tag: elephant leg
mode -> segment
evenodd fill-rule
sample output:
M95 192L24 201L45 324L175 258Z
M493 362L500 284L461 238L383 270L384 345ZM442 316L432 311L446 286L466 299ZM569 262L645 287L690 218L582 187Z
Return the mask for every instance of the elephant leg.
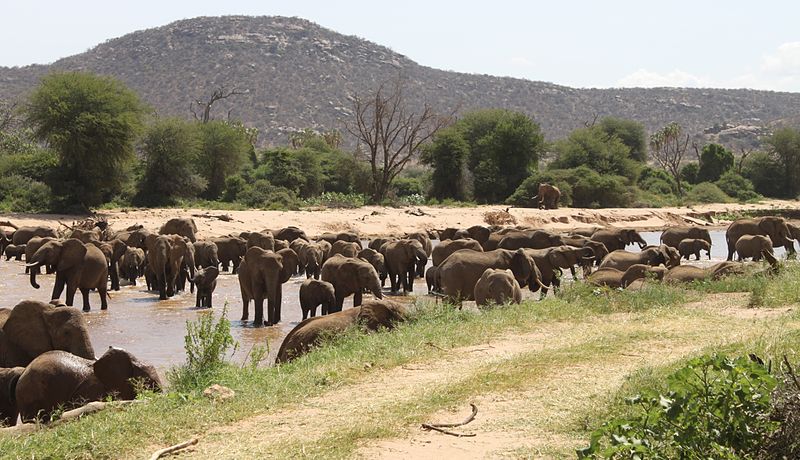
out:
M97 288L97 290L100 296L101 304L101 310L107 310L108 306L108 296L107 287L104 280Z
M90 304L89 293L89 289L87 288L80 288L83 300L83 312L87 312L91 310Z
M343 307L344 297L340 292L336 292L335 294L336 304L331 308L329 308L327 312L325 312L323 307L323 315L326 314L338 312L342 311Z
M203 296L200 291L199 288L196 294L196 303L195 308L201 308L203 301Z
M402 280L404 292L411 292L413 289L413 280L415 271L415 267L412 265L410 269L405 273L402 274L403 278Z
M727 259L725 260L729 261L733 260L733 255L735 251L735 246L734 248L735 243L728 241L728 252Z
M109 273L111 284L111 289L115 291L119 291L120 289L119 273L118 272L116 263L112 263L109 268Z
M67 306L73 306L74 304L74 297L77 290L77 286L70 283L66 287L66 302L65 302ZM86 295L88 296L88 289Z
M361 305L362 303L362 291L363 290L359 289L354 293L354 301L353 306L356 307Z
M52 293L51 294L51 300L60 298L65 286L65 281L62 275L57 274L56 277Z
M256 297L254 300L254 307L255 311L254 318L254 326L260 327L264 325L264 297Z

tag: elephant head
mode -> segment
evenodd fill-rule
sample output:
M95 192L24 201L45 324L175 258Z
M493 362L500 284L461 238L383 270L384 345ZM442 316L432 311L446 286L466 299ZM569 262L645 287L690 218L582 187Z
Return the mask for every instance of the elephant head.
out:
M290 248L285 248L277 251L277 254L281 255L283 266L281 272L281 283L287 282L294 273L296 273L299 262L299 258L296 252Z
M428 256L421 242L415 239L403 240L407 242L404 246L408 260L416 260L415 267L416 276L424 277L425 266L428 261Z
M37 268L43 265L51 265L56 267L56 271L60 272L68 270L82 263L86 254L87 248L80 240L74 239L69 239L65 240L53 240L46 243L37 250L26 265L30 270L30 285L39 290L39 286L36 281Z
M697 238L694 242L694 248L698 255L700 251L707 251L708 259L711 260L711 243L703 239Z
M355 274L358 284L373 294L376 299L383 299L383 297L380 280L377 272L371 264L366 262L358 264L355 269Z
M548 253L548 258L553 266L560 268L573 270L574 265L591 265L595 258L593 249L588 247L579 248L575 248L571 246L560 246L551 249Z
M530 290L536 292L539 288L550 289L551 287L543 284L541 280L541 272L535 262L534 258L530 255L526 253L524 249L519 249L513 254L510 266L515 278L521 287L528 286Z
M793 249L793 244L795 240L785 220L780 217L768 216L760 219L758 225L759 229L769 236L772 241L774 246L782 246Z
M93 365L94 374L106 388L109 393L114 393L124 400L133 400L136 396L136 389L138 385L153 391L161 391L162 383L154 367L141 362L127 351L118 348L110 347Z
M36 301L23 301L16 305L11 311L1 330L9 342L17 347L27 355L28 362L40 354L53 350L63 350L87 359L94 359L94 351L88 333L87 325L81 312L73 308L59 307Z
M647 242L643 238L636 230L630 229L620 229L620 235L621 239L626 245L635 243L639 245L640 249L642 249L647 246Z
M491 233L490 229L484 226L480 225L476 225L468 228L467 231L471 238L476 240L482 245L488 240Z

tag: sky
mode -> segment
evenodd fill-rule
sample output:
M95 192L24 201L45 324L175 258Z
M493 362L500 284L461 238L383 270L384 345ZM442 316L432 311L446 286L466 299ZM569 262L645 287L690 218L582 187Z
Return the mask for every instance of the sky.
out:
M157 1L42 0L8 2L3 7L3 25L0 29L0 67L47 63L85 51L105 41L138 30L166 25L173 21L200 16L237 15L266 15L299 16L346 35L355 35L388 47L423 65L446 70L522 78L584 88L677 86L689 87L744 88L800 92L800 1L637 0L563 0L423 1L413 0L387 1L327 0L259 1L229 0Z

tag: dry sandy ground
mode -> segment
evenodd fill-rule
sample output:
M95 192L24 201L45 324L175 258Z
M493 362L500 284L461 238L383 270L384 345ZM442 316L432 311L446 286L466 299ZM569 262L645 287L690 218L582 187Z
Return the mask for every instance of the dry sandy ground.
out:
M673 313L615 314L568 322L544 322L535 330L499 337L481 345L441 350L440 357L374 373L359 381L339 387L276 412L268 412L203 433L197 446L181 454L181 458L280 458L285 457L326 458L324 446L337 442L343 431L362 430L354 456L367 459L532 458L573 458L575 448L586 445L585 435L576 434L586 415L613 395L631 374L648 367L668 364L708 347L776 334L779 329L798 329L800 323L784 317L791 309L746 309L747 294L716 294ZM523 357L529 381L512 391L498 391L487 385L449 409L430 414L413 414L416 401L458 391L459 386L489 373L511 369ZM458 438L420 429L419 424L387 421L400 410L433 422L455 422L463 419L469 412L468 402L474 402L480 411L473 423L452 430L476 436ZM378 430L378 440L371 430Z
M563 230L584 227L624 226L645 230L658 230L669 226L693 224L723 226L728 223L715 218L718 214L757 209L800 209L800 201L769 200L756 204L714 204L675 208L655 208L593 209L567 208L552 210L540 210L528 208L510 208L500 205L457 208L423 206L419 207L393 208L373 206L351 209L319 209L296 211L224 211L189 209L127 209L102 211L98 214L107 218L114 229L121 229L139 223L152 230L157 230L163 222L174 217L194 217L201 237L212 237L248 230L275 229L292 225L302 228L311 236L323 233L353 230L366 237L393 235L407 232L450 227L466 228L473 225L487 223L487 214L508 211L510 218L505 224L515 224L554 230ZM0 214L0 220L8 220L17 225L46 225L60 227L59 222L69 224L83 218L78 216L37 214ZM229 215L234 221L225 222L213 216Z

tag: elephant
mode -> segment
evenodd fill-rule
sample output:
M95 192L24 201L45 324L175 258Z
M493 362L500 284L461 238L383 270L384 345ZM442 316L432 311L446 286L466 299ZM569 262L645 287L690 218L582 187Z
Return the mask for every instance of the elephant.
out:
M556 289L560 286L560 274L563 269L569 269L574 279L577 278L575 270L575 265L581 265L587 260L591 263L594 258L591 248L577 248L565 245L543 249L523 249L526 255L530 256L534 261L539 272L539 280L544 285L551 286ZM549 288L547 287L542 287L541 292L541 298L545 297Z
M651 276L659 280L663 279L668 270L665 267L642 264L633 264L624 271L615 268L605 267L599 269L590 275L587 279L587 283L599 286L606 286L612 288L625 288L636 280Z
M145 240L153 233L139 226L135 226L136 228L130 228L116 234L116 238L121 240L130 247L146 250Z
M159 230L159 235L168 235L172 234L184 236L188 238L190 242L194 243L197 240L196 235L198 231L196 224L192 218L173 218L164 223Z
M466 229L461 229L449 227L439 232L440 237L440 241L450 240L471 238L471 236Z
M144 251L141 248L127 247L120 263L120 277L129 281L131 285L136 286L136 282L137 278L144 275L146 259Z
M663 281L667 283L680 283L707 280L715 280L727 275L744 273L744 265L740 262L724 261L707 268L703 268L689 265L683 265L674 267L668 270L664 276Z
M210 239L217 245L218 251L218 257L223 271L228 271L229 262L231 265L231 269L232 273L236 273L240 262L244 256L247 249L247 240L237 237L222 237Z
M274 241L274 245L275 245L273 250L276 252L281 251L279 250L290 248L289 243L283 240L275 239Z
M562 237L564 244L580 248L586 247L591 248L594 256L594 263L599 266L602 260L609 252L606 246L601 242L592 240L585 236L574 234L573 235Z
M738 256L737 260L741 262L743 260L747 258L752 258L753 261L760 261L763 251L773 255L773 244L769 237L762 235L743 235L735 242L735 249Z
M194 243L195 259L196 268L213 267L219 267L220 262L217 244L209 240L199 240Z
M375 250L368 247L369 248L362 249L357 255L357 257L370 263L375 269L379 276L381 283L381 287L383 287L388 276L388 272L386 266L385 258L383 254Z
M665 229L660 237L661 243L674 248L679 249L680 242L685 239L699 239L707 242L710 248L712 244L710 233L708 229L694 226L679 226Z
M322 262L326 261L331 254L330 253L332 246L328 241L324 240L320 240L315 243L322 249L323 253L323 257Z
M537 230L530 232L510 233L498 243L498 249L508 249L513 250L525 248L534 249L542 249L556 246L560 246L564 244L561 235L554 234L543 230Z
M169 297L173 296L176 292L184 290L185 279L194 278L196 263L194 259L194 250L193 245L188 238L181 235L173 234L168 235L161 235L169 240L169 250L166 268L166 293ZM184 273L188 270L188 274Z
M58 234L53 228L46 226L27 226L23 227L20 227L15 230L11 238L11 244L18 245L26 244L34 237L39 237L43 238L47 237L55 239L58 238Z
M301 322L287 334L280 347L276 359L276 364L286 363L305 354L313 347L319 346L324 338L331 338L342 333L353 326L360 325L367 331L376 331L381 328L392 329L396 323L404 321L406 314L406 310L401 304L386 300L366 300L364 304L344 311L335 312L328 315L308 318Z
M708 259L711 260L711 246L709 242L703 239L697 239L687 238L680 241L677 248L681 257L685 257L689 261L691 255L695 255L696 260L700 260L700 251L707 251Z
M469 235L469 237L479 242L483 247L488 240L491 234L491 230L487 227L480 225L475 225L465 229ZM486 250L485 246L483 250Z
M361 251L361 247L357 243L344 241L342 240L338 240L333 243L329 252L329 257L334 256L332 255L340 254L346 257L357 257L357 254Z
M557 209L561 194L560 190L557 187L547 183L540 183L538 187L538 194L530 199L534 202L538 202L538 209Z
M486 242L481 244L484 252L494 250L499 248L499 244L506 236L513 235L525 236L525 232L517 229L505 229L502 231L492 232Z
M389 242L396 241L397 241L398 238L378 238L371 240L368 245L368 248L376 251L380 251L380 248L385 244Z
M413 292L413 283L415 276L424 276L424 268L428 260L427 255L423 246L417 239L403 239L398 241L388 243L381 248L386 261L386 267L390 282L392 292L397 292L401 284L404 292Z
M341 232L337 234L325 233L321 235L317 238L318 242L320 240L326 241L332 245L337 241L343 241L348 242L355 243L359 246L359 250L362 249L362 244L359 235L353 232Z
M433 249L432 243L430 239L427 234L428 233L422 232L416 232L407 234L404 239L413 239L419 241L422 245L427 257L430 257Z
M0 428L4 426L15 426L19 413L16 401L16 385L25 368L20 366L9 368L0 368Z
M57 238L49 237L32 237L25 245L25 258L26 262L30 260L35 252L42 246L48 242L52 241L57 240ZM26 266L26 273L29 273L31 270L35 270L37 275L40 274L40 270L38 267L34 269ZM53 272L53 266L47 266L45 271L49 274Z
M95 355L89 336L87 324L83 316L78 310L56 306L36 301L27 300L19 303L13 308L0 308L0 368L5 367L26 366L38 355L51 350L60 350L67 351L87 359L94 359Z
M323 246L319 243L308 243L301 248L300 257L301 263L305 262L305 269L306 277L309 278L319 279L321 267L324 260L324 253Z
M329 257L323 265L321 271L321 279L330 283L335 287L336 305L330 312L342 311L344 298L353 295L353 307L359 306L362 302L362 292L366 290L372 293L378 300L383 298L378 274L374 267L366 261L356 258L349 258L339 254Z
M7 261L13 258L20 262L25 254L26 244L19 245L9 244L5 248L4 252Z
M484 252L484 250L480 243L476 240L469 238L467 239L447 240L434 247L432 253L432 262L433 266L438 266L451 254L459 250L468 249L478 252Z
M101 232L99 228L95 228L88 230L76 228L66 237L77 239L86 244L92 241L101 241Z
M305 273L305 269L308 264L306 258L305 248L309 246L310 242L304 239L298 238L289 242L289 247L297 254L299 263L298 267L297 274L301 275Z
M108 266L102 251L92 244L85 244L76 239L69 239L61 241L57 240L50 241L39 248L27 262L26 266L30 268L30 285L38 290L40 286L36 283L37 268L43 265L53 265L56 270L56 278L50 299L59 299L66 285L66 306L73 306L75 292L80 288L83 298L83 311L90 311L89 293L90 289L96 289L100 295L102 311L107 309Z
M639 253L635 253L624 250L616 250L611 252L604 258L599 267L602 268L606 267L615 268L622 271L634 264L644 264L654 266L662 264L667 265L671 255L666 251L667 246L662 245L659 247L651 247L644 249Z
M128 247L122 240L116 238L108 241L90 240L88 244L93 244L103 251L106 256L107 260L109 276L111 283L111 290L118 291L120 290L118 266Z
M430 266L426 271L425 276L426 284L428 289L428 293L432 293L439 292L440 289L438 285L436 280L438 267L436 266Z
M477 282L474 289L474 298L478 306L484 306L491 303L499 305L504 304L508 302L517 304L521 303L522 299L521 289L511 270L504 270L487 268Z
M169 284L170 277L168 273L170 265L171 239L167 236L153 234L147 238L146 243L148 247L146 255L146 280L148 289L158 290L159 294L159 300L165 300L174 293L169 292L170 282Z
M611 229L601 229L594 232L590 239L596 241L603 243L610 252L625 249L628 245L636 243L642 249L648 244L636 230L630 229L624 229L615 228Z
M209 266L196 271L192 280L195 285L197 290L196 295L196 308L212 308L212 296L217 284L217 278L219 274L219 268L215 266Z
M301 229L297 227L293 226L287 226L289 227L282 228L272 233L276 240L283 240L289 242L291 242L297 239L301 239L306 241L310 241L305 232Z
M292 249L287 247L274 252L282 256L284 268L283 273L288 275L287 277L281 279L281 283L288 281L290 277L296 273L299 265L299 257L297 253Z
M278 324L281 319L282 283L290 278L292 272L285 268L283 261L283 257L279 254L254 246L248 249L239 267L238 276L243 303L242 321L247 321L249 316L249 303L253 299L255 309L254 326L270 326ZM264 300L267 300L267 320L264 322Z
M794 240L784 218L772 216L758 218L748 218L738 219L731 223L726 231L726 241L728 248L728 253L727 260L732 260L735 250L735 246L740 237L744 235L761 235L768 236L771 240L773 246L784 246L789 253L794 251Z
M541 282L541 274L532 256L522 249L516 251L501 249L479 253L472 250L460 250L453 253L437 267L436 278L442 293L452 301L467 300L473 300L475 284L487 268L506 269L511 269L515 278L521 287L529 286L530 291L535 291L541 288L550 288Z
M304 321L308 317L315 317L317 306L321 306L321 315L327 315L332 308L335 308L336 302L335 289L333 285L327 282L313 279L307 279L301 285L299 291L299 299Z
M255 247L259 247L263 249L268 250L275 251L275 241L274 236L270 233L253 232L248 235L247 239L246 248Z
M23 422L41 421L49 422L55 409L70 409L81 406L90 401L100 401L110 397L123 400L135 399L138 390L142 388L159 392L163 385L154 367L141 362L124 349L110 347L97 361L77 356L65 351L49 351L39 356L28 365L16 381L15 390L16 404Z

